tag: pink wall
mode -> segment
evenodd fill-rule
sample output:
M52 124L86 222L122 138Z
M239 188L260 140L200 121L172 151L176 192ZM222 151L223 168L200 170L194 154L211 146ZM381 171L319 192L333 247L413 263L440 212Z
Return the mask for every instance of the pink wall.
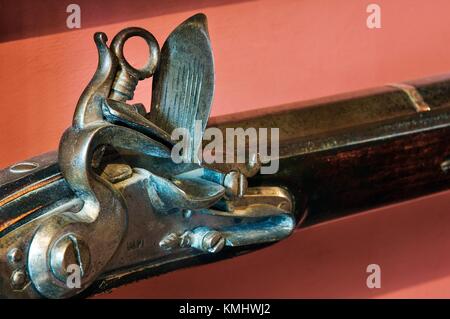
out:
M307 0L215 1L199 3L170 1L165 4L154 4L162 15L156 15L142 0L142 9L137 16L122 9L127 7L115 0L110 7L104 2L82 8L82 15L90 21L81 30L69 31L57 26L46 28L44 34L28 33L0 44L0 74L2 103L0 115L0 168L21 159L56 148L62 131L69 126L76 101L95 70L97 54L92 39L93 32L103 30L111 37L123 27L135 25L147 28L162 42L176 25L192 14L201 11L207 14L216 64L217 81L213 115L217 115L277 105L442 73L450 72L450 25L448 21L450 2L445 0L377 0L382 10L382 29L371 30L366 27L366 7L371 1ZM108 296L157 297L296 297L438 296L450 297L450 260L446 254L450 240L450 229L446 225L449 195L444 193L424 199L379 210L377 214L370 213L297 232L292 238L271 248L237 259L166 275L120 289ZM368 290L365 284L365 268L370 262L382 265L383 282L381 290ZM46 11L49 18L29 22L37 31L45 21L64 21L66 1L53 1ZM138 89L136 100L149 104L151 82L147 81ZM145 49L134 42L127 51L138 60L143 62ZM108 10L118 19L108 21ZM9 16L11 23L24 17ZM97 11L101 13L94 24ZM7 10L0 15L8 16Z
M450 222L450 205L449 194L439 194L430 197L384 208L329 223L298 231L292 237L271 247L247 255L213 264L183 270L126 286L99 297L104 298L118 297L145 298L332 298L450 298L450 231L448 226ZM375 263L381 266L381 289L368 289L366 285L366 266Z

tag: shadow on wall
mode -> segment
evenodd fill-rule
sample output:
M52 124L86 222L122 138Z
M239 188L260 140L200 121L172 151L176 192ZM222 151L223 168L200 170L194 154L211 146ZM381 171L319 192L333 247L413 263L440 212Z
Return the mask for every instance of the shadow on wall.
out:
M71 31L66 25L66 20L72 11L66 12L68 6L73 3L79 5L82 9L82 27L85 28L131 20L163 15L178 12L182 12L211 7L232 4L238 2L252 1L250 0L186 0L182 1L172 0L135 0L131 1L117 0L102 1L98 0L65 0L61 1L55 0L43 0L39 1L25 0L8 1L4 0L0 2L0 42L4 42L56 33Z

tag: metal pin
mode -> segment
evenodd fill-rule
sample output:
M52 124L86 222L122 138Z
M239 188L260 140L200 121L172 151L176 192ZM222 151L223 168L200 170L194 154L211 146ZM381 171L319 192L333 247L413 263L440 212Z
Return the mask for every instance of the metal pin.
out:
M18 269L13 272L11 276L11 284L14 289L22 289L24 286L26 282L26 275L24 271L20 269Z

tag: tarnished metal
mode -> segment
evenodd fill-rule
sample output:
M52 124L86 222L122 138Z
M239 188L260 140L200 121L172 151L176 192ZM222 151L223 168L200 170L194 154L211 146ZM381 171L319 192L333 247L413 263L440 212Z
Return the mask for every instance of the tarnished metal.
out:
M197 211L202 214L208 215L243 219L246 223L245 225L239 224L224 225L214 228L202 226L203 227L197 227L182 233L171 233L161 240L160 246L168 250L185 247L192 247L201 251L212 252L217 252L226 246L242 246L261 243L266 243L280 240L286 237L292 232L295 222L290 213L292 210L292 201L287 191L278 187L253 187L244 195L240 198L232 202L232 208L228 211L213 209L205 209Z
M153 83L152 105L149 115L149 119L156 123L167 132L171 132L176 128L186 128L192 137L198 137L190 140L191 144L187 156L191 162L195 162L195 156L201 145L201 137L208 122L214 90L214 63L207 28L206 17L202 15L195 15L176 28L166 41L161 52L161 64L154 76ZM197 131L195 125L200 125Z
M63 298L75 296L88 288L95 282L119 277L135 268L152 269L190 259L202 254L218 253L224 248L274 242L284 238L294 230L296 220L292 212L291 198L286 190L276 187L247 188L247 178L256 175L260 166L259 155L255 154L245 163L212 167L195 160L210 112L214 86L214 68L205 15L198 14L188 19L173 31L162 48L161 57L157 41L148 31L138 28L127 28L116 34L109 47L105 33L97 33L93 36L100 56L97 71L81 96L76 108L72 126L62 135L56 164L52 155L15 165L5 174L0 171L0 179L11 185L9 194L0 200L0 211L8 212L8 207L29 196L37 206L13 218L8 218L0 229L0 259L7 259L10 266L0 266L0 276L10 280L0 282L0 295L7 297L34 297ZM123 56L123 45L132 36L143 37L149 46L149 60L142 69L134 69ZM196 137L188 147L190 163L175 163L170 156L174 142L170 135L176 128L183 128ZM147 115L142 104L129 105L139 80L155 76L151 112ZM79 285L68 284L71 266L79 267Z
M205 16L196 14L171 32L160 53L157 41L148 31L138 28L127 28L118 33L108 47L106 34L98 33L93 36L100 56L97 71L78 101L72 125L63 135L58 153L48 153L14 165L0 172L0 296L14 298L65 298L104 290L128 281L197 263L223 258L287 238L297 224L308 225L354 212L448 188L450 147L447 142L450 131L450 76L411 82L401 86L392 86L266 110L226 116L209 122L223 132L228 128L279 128L280 149L276 159L280 161L280 171L270 175L258 174L268 155L253 152L244 163L207 163L196 158L208 120L214 88L213 60ZM123 45L132 36L142 37L148 45L149 60L142 69L134 69L123 55ZM188 145L188 163L176 163L172 158L175 142L170 135L178 128L183 128L195 137ZM128 104L139 81L153 75L152 108L148 115L143 104ZM69 265L79 268L79 286L69 285Z

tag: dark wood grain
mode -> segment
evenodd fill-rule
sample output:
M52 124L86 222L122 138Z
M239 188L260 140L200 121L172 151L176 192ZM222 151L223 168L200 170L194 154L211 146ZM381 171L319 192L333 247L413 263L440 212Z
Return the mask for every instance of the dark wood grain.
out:
M301 216L306 206L308 216L302 225L309 225L376 207L448 189L450 185L450 173L445 162L450 159L450 86L448 77L431 78L409 83L416 87L431 108L430 112L417 112L412 102L403 91L387 87L311 102L311 105L295 104L280 107L256 114L239 114L212 120L211 125L224 129L228 127L277 127L280 131L280 170L274 175L260 175L250 180L250 185L273 185L286 187L295 197L297 215Z
M450 128L445 128L398 137L376 142L372 142L342 149L291 157L282 160L280 164L282 169L270 183L278 183L286 187L298 195L307 197L308 217L305 222L305 226L375 207L428 194L450 188L450 173L444 171L440 166L444 161L450 158L450 144L446 142L450 133ZM260 183L264 184L269 182L270 176L260 178Z
M136 0L132 1L114 0L105 1L95 0L79 0L75 1L67 0L42 0L38 1L26 0L18 0L14 1L6 0L0 0L0 42L3 42L64 32L68 32L73 31L66 26L66 20L72 12L67 13L66 10L69 4L75 3L80 6L82 21L81 23L83 28L87 28L126 21L170 14L175 12L179 12L195 10L200 10L204 8L231 4L241 0L211 0L207 1L203 0L197 1L188 0L184 1L168 0L164 1L146 0Z

